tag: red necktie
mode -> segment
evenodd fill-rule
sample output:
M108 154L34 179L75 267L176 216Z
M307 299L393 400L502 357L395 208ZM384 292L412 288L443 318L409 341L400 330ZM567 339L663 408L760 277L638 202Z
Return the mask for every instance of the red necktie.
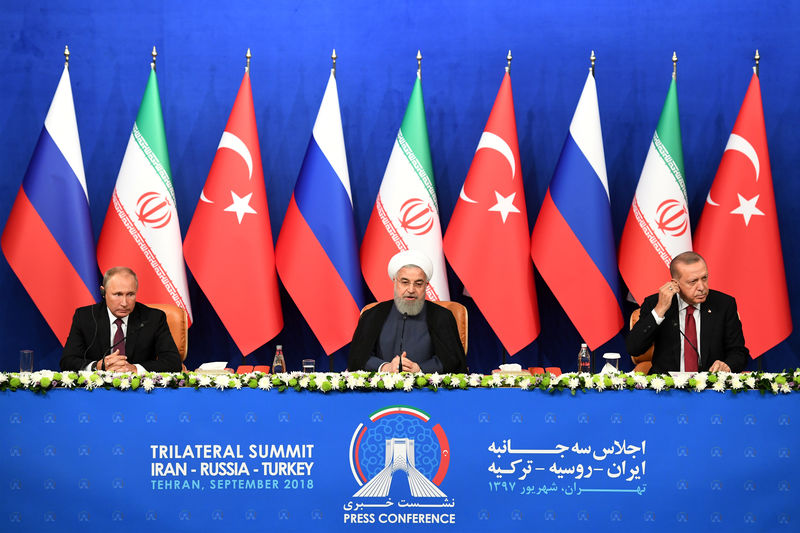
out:
M125 343L124 341L125 337L123 332L122 327L123 322L121 318L117 318L114 323L117 327L117 329L114 336L113 343L115 347L111 350L113 351L119 349L119 355L125 355Z
M696 350L697 342L697 335L696 326L693 314L695 309L693 306L688 306L686 309L684 347L684 370L687 372L696 372L698 369L698 363L699 355Z

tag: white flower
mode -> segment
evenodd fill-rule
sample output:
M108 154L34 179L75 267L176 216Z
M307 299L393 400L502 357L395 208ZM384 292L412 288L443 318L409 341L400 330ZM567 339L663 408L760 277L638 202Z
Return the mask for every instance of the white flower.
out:
M234 383L233 387L238 390L240 390L242 387L242 380L240 379L232 378L234 379Z
M735 374L731 376L730 388L734 390L738 390L743 388L743 384L741 380L739 375Z
M643 388L647 388L648 384L647 377L643 375L636 374L632 376L635 383L637 385Z
M779 386L777 383L773 382L771 384L771 388L772 392L777 393L779 390Z
M207 387L211 386L212 382L211 377L207 374L201 374L198 380L198 385L201 387Z
M310 377L304 376L300 378L298 382L301 389L307 389L309 385L310 381Z
M756 382L755 378L751 375L750 375L745 379L745 383L750 389L755 388L756 384Z
M530 379L528 378L523 378L518 384L518 386L522 389L528 389L530 386Z
M651 388L657 392L661 392L666 384L665 380L659 376L652 379L649 384Z
M780 386L780 392L785 393L790 393L791 391L791 389L787 382L785 383Z
M20 383L25 387L27 388L31 382L31 374L26 372L27 373L20 373L19 376Z
M332 390L340 390L340 381L339 377L334 376L330 381Z
M41 370L35 373L38 377L37 381L41 381L42 378L47 378L52 380L55 373L56 372L54 372L50 370Z
M399 379L399 376L393 373L386 373L382 375L382 379L385 389L390 390L394 387L395 382Z
M444 377L436 372L432 374L431 374L429 378L428 379L429 383L433 385L438 387L441 383Z
M114 378L115 378L115 373L111 372L104 371L100 373L100 374L104 383L108 384L112 383Z
M625 381L620 375L616 375L611 377L612 386L618 389L622 389L624 386Z
M378 387L378 383L381 379L382 374L376 374L370 378L370 388L376 388Z
M726 388L725 386L725 382L722 380L718 380L713 384L712 389L713 390L717 392L724 392Z
M4 373L0 373L0 384L1 384L7 381L8 379L6 374Z
M764 373L763 372L762 377L771 381L775 378L777 374L775 373Z
M580 381L577 377L573 377L568 380L568 386L571 390L575 390L579 385Z
M481 383L481 377L483 377L479 374L472 374L468 376L468 382L470 387L478 387Z
M679 374L681 375L676 375L673 379L674 383L674 387L677 389L681 389L685 387L687 384L689 380L688 376L685 374Z
M509 386L514 386L516 383L516 378L513 376L507 376L504 381L504 385Z
M606 387L604 379L601 378L595 385L598 391L602 391L605 390Z
M154 380L150 377L145 377L142 381L141 383L144 390L149 392L153 389L155 385Z
M705 389L707 384L705 380L698 380L696 384L695 389L697 392L701 392Z
M126 377L120 380L119 390L126 390L131 387L130 386L130 379Z
M347 388L351 390L355 389L358 383L358 378L352 375L348 375L346 379L346 384Z
M272 383L271 379L267 376L262 376L258 381L258 388L259 388L263 390L270 390L272 387Z
M490 386L494 387L498 387L502 384L503 380L503 377L498 373L493 373L490 382Z
M62 377L61 382L64 387L71 388L74 384L74 379L70 376L68 372L64 372L63 374L62 372ZM1 380L0 380L1 383L3 381Z
M409 376L403 380L403 387L404 391L409 391L413 390L414 384L414 380L413 378Z
M215 388L222 390L229 386L229 377L226 375L219 375L214 378L214 384Z

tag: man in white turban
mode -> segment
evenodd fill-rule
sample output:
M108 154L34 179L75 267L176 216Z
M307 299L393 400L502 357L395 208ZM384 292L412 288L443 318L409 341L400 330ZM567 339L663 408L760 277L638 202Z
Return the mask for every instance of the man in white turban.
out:
M352 340L348 360L348 370L359 370L389 372L467 372L466 359L455 320L450 310L425 300L426 289L433 272L433 264L424 253L414 250L408 250L396 254L389 262L388 273L394 284L394 300L381 302L362 314Z

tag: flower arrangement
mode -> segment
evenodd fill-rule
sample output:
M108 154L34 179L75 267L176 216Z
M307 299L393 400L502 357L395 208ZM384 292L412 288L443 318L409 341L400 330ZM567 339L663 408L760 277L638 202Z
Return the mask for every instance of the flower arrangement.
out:
M331 373L310 373L294 372L275 374L256 372L244 374L225 373L212 375L192 372L131 374L101 371L59 372L44 370L31 373L0 373L0 391L16 391L23 390L42 393L55 388L93 390L98 388L128 391L142 389L148 393L155 389L188 387L196 388L276 390L282 392L290 390L326 393L356 391L410 391L415 389L446 390L478 388L517 388L523 390L539 390L551 393L567 391L574 395L577 391L640 390L652 390L657 393L670 390L727 392L758 391L762 393L781 394L800 391L800 369L778 373L712 373L702 372L691 375L671 376L667 374L649 375L634 372L607 374L569 373L558 376L552 374L522 375L445 374L353 372Z

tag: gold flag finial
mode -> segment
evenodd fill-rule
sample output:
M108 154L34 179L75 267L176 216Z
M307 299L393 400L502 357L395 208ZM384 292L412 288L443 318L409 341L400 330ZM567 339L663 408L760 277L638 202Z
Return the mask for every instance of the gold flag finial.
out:
M759 73L759 68L760 56L758 48L755 53L754 59L755 61L754 72L758 77Z
M336 72L336 63L337 57L338 57L334 48L332 51L331 57L332 63L331 73L335 76Z
M505 72L508 73L510 72L510 68L512 59L512 54L510 49L509 49L506 57L507 61L507 65L505 68Z
M421 78L421 62L423 58L422 53L421 55L421 50L418 49L417 56L416 54L416 59L418 64L417 75L418 78Z
M69 66L69 62L70 52L67 45L65 45L64 55L65 57L65 67L67 67Z
M594 76L595 70L596 57L595 52L594 50L591 50L590 59L590 64L591 62L590 68L591 75Z
M674 80L676 78L678 57L677 59L676 51L673 51L672 59L673 65L673 71L672 76Z
M156 64L157 53L155 45L154 44L151 54L152 56L151 69L155 70Z
M251 57L252 57L251 51L249 47L248 48L245 55L246 59L246 63L245 72L249 73Z

